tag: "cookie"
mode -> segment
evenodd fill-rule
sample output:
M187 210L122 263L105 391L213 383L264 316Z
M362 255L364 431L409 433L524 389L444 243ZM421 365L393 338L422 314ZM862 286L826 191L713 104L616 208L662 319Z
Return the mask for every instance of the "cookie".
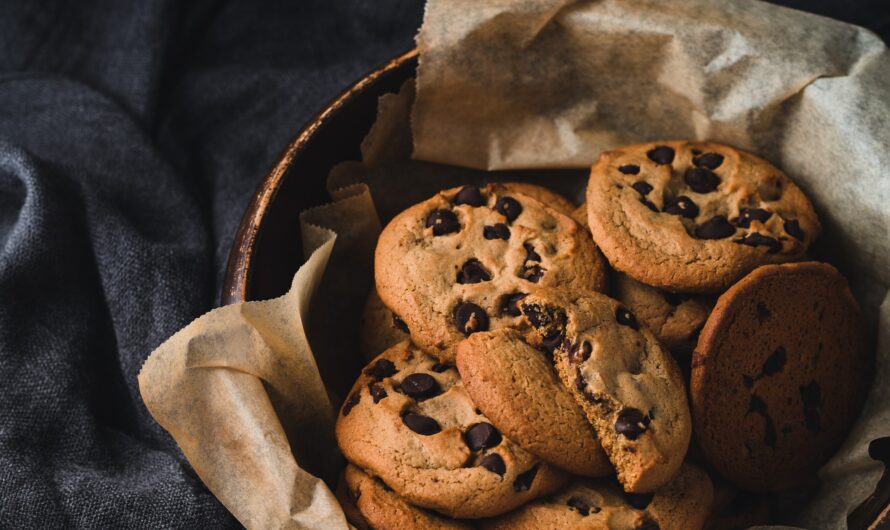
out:
M719 298L700 335L692 360L691 399L696 439L704 456L719 473L743 489L754 491L776 491L791 488L812 480L817 469L836 451L861 409L867 387L867 342L860 310L844 279L832 265L814 262L762 266L742 279Z
M451 517L470 518L497 515L557 489L565 480L564 474L525 451L502 434L478 411L465 390L456 368L444 365L406 340L384 352L365 368L342 406L336 425L337 442L346 459L381 480L411 504L430 509Z
M627 494L622 491L620 485L612 479L586 479L578 478L554 495L535 501L515 511L500 517L479 523L484 530L534 530L543 529L592 530L630 529L648 530L697 530L702 528L709 512L713 497L713 488L710 480L705 472L690 464L684 464L672 481L653 494Z
M751 527L770 524L770 509L768 500L765 496L739 490L723 480L714 480L714 499L710 513L705 523L705 528L711 530L745 530Z
M642 325L648 328L663 345L673 352L690 352L698 333L709 315L712 304L708 297L666 292L639 282L624 274L616 273L613 277L613 292L615 297L631 311Z
M366 361L370 361L382 352L394 345L405 340L409 339L410 335L406 324L388 308L384 304L373 287L366 300L361 317L359 340L359 349Z
M442 362L454 362L454 344L472 333L514 326L520 317L515 302L527 294L547 286L561 286L575 290L603 290L606 285L606 265L592 240L574 220L527 196L511 192L498 185L490 185L483 189L467 186L444 191L396 216L381 232L375 255L375 276L378 293L385 304L407 324L413 341L425 351L436 354Z
M550 361L539 351L525 343L519 332L511 329L502 329L474 334L457 345L457 367L465 388L473 401L500 431L523 448L547 462L575 474L596 477L612 474L614 470L604 452L595 432L582 411L556 374Z
M360 530L471 530L475 527L471 523L448 518L409 504L378 479L372 477L351 464L347 464L341 484L346 492L337 492L351 523ZM356 518L351 508L360 513L361 518Z
M552 352L556 369L565 385L571 392L593 426L626 492L653 492L671 480L679 468L687 451L691 434L691 421L683 379L675 360L621 303L602 294L550 289L531 294L520 302L520 310L535 332L527 334L529 341Z
M613 267L648 285L673 292L717 293L723 290L759 265L790 261L802 255L820 232L820 225L809 199L783 172L758 157L725 145L705 142L672 141L633 145L602 153L592 168L587 191L588 221L593 238Z

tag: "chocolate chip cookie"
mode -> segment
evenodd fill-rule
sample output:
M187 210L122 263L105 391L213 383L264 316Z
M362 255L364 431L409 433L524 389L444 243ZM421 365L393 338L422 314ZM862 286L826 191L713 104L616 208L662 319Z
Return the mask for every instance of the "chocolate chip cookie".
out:
M448 518L412 505L399 496L381 481L372 477L348 463L341 481L342 489L338 488L338 497L350 522L360 530L471 530L475 528L471 523ZM358 518L353 512L358 511Z
M603 290L606 285L606 265L593 241L573 219L527 196L512 192L500 185L490 185L483 189L471 186L447 190L399 214L384 229L379 239L375 256L375 276L378 293L385 304L407 324L413 341L424 350L436 354L444 362L454 362L454 344L473 333L514 326L520 316L515 302L543 287L560 286L575 290Z
M496 331L476 333L457 345L457 367L466 390L474 402L498 429L523 448L547 462L575 474L597 477L613 474L614 470L604 452L595 432L582 411L556 374L550 361L539 351L526 343L518 331L511 329L501 329Z
M593 426L626 491L635 492L653 492L670 481L681 465L690 441L691 422L684 383L676 361L621 303L599 293L549 289L530 294L520 302L520 310L534 331L526 336L533 344L553 353L555 366L563 382L571 392Z
M649 530L697 530L702 528L709 511L713 496L713 489L710 480L705 472L690 464L684 464L674 478L666 485L653 494L627 494L622 491L620 485L612 479L577 479L554 495L533 502L501 517L480 523L480 527L486 530L534 530L546 528L573 530L628 529Z
M369 362L382 352L394 345L405 340L409 339L410 335L406 324L388 308L385 306L373 286L364 306L360 324L359 347L362 355Z
M716 293L723 290L759 265L790 261L800 257L820 232L820 225L810 202L800 189L780 170L752 154L724 145L705 142L672 141L628 146L603 153L592 167L587 192L588 220L593 238L613 267L648 285L674 292Z
M691 397L696 439L705 457L722 475L740 487L754 491L778 491L807 482L839 446L862 407L867 386L867 342L860 311L844 279L833 266L824 263L808 262L758 267L719 298L702 331L693 355Z
M636 317L641 324L648 328L663 345L673 352L690 352L694 344L694 340L709 314L713 302L707 296L670 293L641 283L622 273L615 273L613 277L613 291L615 298L622 302Z
M452 517L471 518L497 515L557 489L565 480L566 475L522 449L497 430L475 406L463 386L457 371L453 366L444 365L406 340L384 352L365 368L342 406L336 425L336 437L346 459L380 479L408 502Z

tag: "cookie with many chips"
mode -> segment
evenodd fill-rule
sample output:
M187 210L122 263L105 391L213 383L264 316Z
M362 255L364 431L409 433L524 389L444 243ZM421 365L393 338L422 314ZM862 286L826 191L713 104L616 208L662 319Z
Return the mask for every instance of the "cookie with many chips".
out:
M808 198L781 170L752 154L724 145L706 142L672 141L625 146L602 154L592 167L587 192L587 216L592 236L614 268L648 285L672 292L716 293L723 290L759 265L791 261L802 256L820 231L820 224Z

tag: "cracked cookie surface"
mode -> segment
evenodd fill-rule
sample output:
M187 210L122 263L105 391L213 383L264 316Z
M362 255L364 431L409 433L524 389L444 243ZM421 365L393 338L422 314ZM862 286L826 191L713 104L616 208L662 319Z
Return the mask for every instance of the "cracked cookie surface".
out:
M683 379L675 360L621 303L599 293L548 289L530 295L522 300L520 309L534 331L526 335L529 342L553 352L554 363L562 381L571 392L593 426L625 490L632 492L652 492L670 481L684 459L691 437L691 421Z
M502 329L494 331L474 334L457 345L457 365L464 385L474 402L498 429L523 448L549 463L575 474L596 477L612 474L614 470L605 454L593 428L582 411L556 374L551 362L542 352L527 344L517 330Z
M749 153L724 145L706 142L670 141L627 146L603 153L592 167L587 191L588 221L593 237L613 267L648 285L674 292L720 292L759 265L791 261L802 256L820 231L820 225L809 199L784 173L767 162Z
M545 528L555 528L569 530L602 530L606 529L649 530L697 530L703 527L713 499L713 487L707 474L692 464L684 464L672 480L653 494L626 494L614 479L587 479L577 478L555 494L533 502L499 518L482 522L480 527L486 530L535 530Z
M860 311L844 279L834 267L824 263L808 262L758 267L721 296L702 331L694 353L690 389L696 440L707 460L728 479L740 487L754 491L775 491L799 485L810 479L838 447L861 410L867 387L867 343Z
M386 350L364 369L341 408L336 425L337 442L346 459L380 479L408 502L452 517L471 518L497 515L556 489L565 481L565 475L521 448L499 432L474 405L462 384L458 372L453 366L445 365L406 341Z
M599 251L584 229L569 217L525 195L517 193L502 185L492 184L481 189L471 186L446 190L396 216L381 233L375 253L375 281L381 300L407 324L413 341L424 350L437 355L444 362L454 362L454 344L473 333L515 326L519 315L515 302L527 294L544 287L559 286L577 290L604 290L606 285L606 264Z

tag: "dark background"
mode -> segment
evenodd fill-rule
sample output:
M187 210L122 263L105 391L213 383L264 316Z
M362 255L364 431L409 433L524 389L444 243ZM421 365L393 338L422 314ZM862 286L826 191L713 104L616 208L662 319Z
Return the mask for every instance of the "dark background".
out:
M239 526L194 475L170 437L151 420L139 396L135 378L146 356L168 336L217 304L224 267L234 231L256 185L300 127L333 96L372 67L411 47L422 16L422 1L292 0L288 2L149 0L81 0L74 2L29 0L0 3L0 528L115 527L178 528ZM890 38L890 6L886 0L798 1L782 3L863 25Z

